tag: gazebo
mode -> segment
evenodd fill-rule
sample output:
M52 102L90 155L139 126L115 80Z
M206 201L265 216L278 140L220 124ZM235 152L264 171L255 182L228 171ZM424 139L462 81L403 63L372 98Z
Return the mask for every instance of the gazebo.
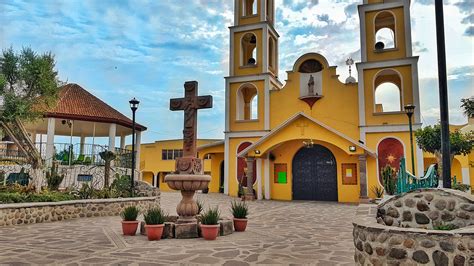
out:
M94 162L100 160L99 152L106 150L113 151L119 157L124 154L130 154L130 151L125 149L125 141L127 136L132 134L133 123L132 120L93 95L77 84L71 83L60 87L58 102L44 114L44 118L25 125L26 129L31 136L47 165L51 165L53 159L59 160L64 164L94 164ZM141 137L141 133L146 130L145 126L135 123L136 135L136 168L139 172L139 160ZM108 145L100 145L95 142L97 137L108 137ZM69 137L69 143L55 143L55 136ZM74 143L72 142L73 137L79 137L81 141ZM120 137L119 146L116 146L116 137ZM46 135L46 142L43 142L43 135ZM90 138L90 142L86 142L86 138Z

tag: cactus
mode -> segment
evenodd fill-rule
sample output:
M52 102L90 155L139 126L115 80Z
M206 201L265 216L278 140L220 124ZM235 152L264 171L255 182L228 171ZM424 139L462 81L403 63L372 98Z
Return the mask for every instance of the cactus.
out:
M383 179L384 187L385 191L390 195L394 195L394 194L396 190L396 185L394 177L395 177L395 169L389 165L387 165L382 169L381 174Z
M47 185L50 191L51 190L58 190L59 186L63 180L64 178L64 174L59 174L58 171L58 163L54 161L49 171L46 172L46 175Z

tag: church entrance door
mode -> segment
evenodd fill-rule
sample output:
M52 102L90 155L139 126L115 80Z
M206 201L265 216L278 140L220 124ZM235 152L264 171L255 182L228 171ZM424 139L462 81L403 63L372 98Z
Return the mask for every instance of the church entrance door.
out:
M331 151L325 147L320 145L315 145L312 147L303 147L294 155L292 166L292 179L293 199L296 200L338 201L337 186L337 167L335 158Z

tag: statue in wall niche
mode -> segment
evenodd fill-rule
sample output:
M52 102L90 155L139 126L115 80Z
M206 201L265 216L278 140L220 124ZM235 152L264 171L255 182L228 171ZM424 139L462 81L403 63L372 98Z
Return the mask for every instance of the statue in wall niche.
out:
M308 95L314 95L314 87L315 81L314 83L314 78L311 74L308 82L308 93L309 91Z

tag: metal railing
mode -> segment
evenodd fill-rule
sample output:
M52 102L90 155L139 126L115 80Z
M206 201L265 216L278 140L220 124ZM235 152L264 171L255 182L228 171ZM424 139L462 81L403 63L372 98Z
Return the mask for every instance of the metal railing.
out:
M108 150L108 146L106 145L79 143L72 144L68 143L54 143L54 154L53 158L57 161L59 161L61 165L105 165L105 161L101 158L100 153ZM131 168L132 156L132 152L127 149L115 148L114 152L117 157L113 160L114 166L126 168ZM46 150L46 142L37 142L35 144L43 160L47 160Z

